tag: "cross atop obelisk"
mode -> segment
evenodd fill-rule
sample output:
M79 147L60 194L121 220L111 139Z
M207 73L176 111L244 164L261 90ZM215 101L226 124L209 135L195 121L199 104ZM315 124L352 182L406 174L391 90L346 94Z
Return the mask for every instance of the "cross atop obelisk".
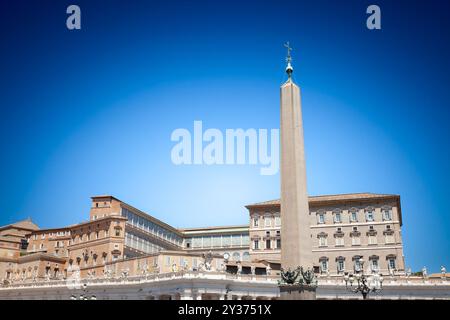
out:
M293 68L291 64L292 59L291 55L292 47L290 47L290 43L288 42L287 42L283 45L287 48L287 53L286 60L287 64L286 69L286 73L287 73L289 78L287 79L291 79L291 75L293 71Z

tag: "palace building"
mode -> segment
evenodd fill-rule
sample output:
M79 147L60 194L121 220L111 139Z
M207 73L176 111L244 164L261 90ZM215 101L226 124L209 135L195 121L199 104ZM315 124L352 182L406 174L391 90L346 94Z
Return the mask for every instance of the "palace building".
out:
M112 196L94 196L92 200L89 221L61 228L41 229L29 219L1 227L0 232L0 299L71 299L90 296L99 299L227 299L233 300L264 299L279 299L280 260L282 219L279 199L247 205L249 225L177 229ZM358 258L362 258L367 262L364 268L366 272L378 272L390 278L383 286L383 299L396 299L403 297L414 299L449 299L448 282L438 276L427 279L408 275L405 271L401 231L402 217L399 195L361 193L309 197L310 232L314 270L318 279L317 299L355 299L354 295L345 290L342 283L344 273L353 273L361 267Z
M96 196L92 198L89 221L61 228L41 229L29 220L5 226L0 229L0 280L9 281L68 278L75 267L83 277L104 276L107 272L118 273L125 271L132 276L144 272L169 272L177 270L200 270L203 266L205 253L211 253L212 259L211 269L234 273L240 272L250 274L253 267L255 273L265 274L268 269L276 273L280 266L281 232L280 200L262 202L245 206L249 211L249 225L177 229L147 214L112 196ZM313 245L312 251L315 272L320 274L337 275L358 270L359 258L365 258L372 270L387 274L391 272L401 273L405 271L401 233L401 217L400 196L363 193L309 197L310 213L310 234Z

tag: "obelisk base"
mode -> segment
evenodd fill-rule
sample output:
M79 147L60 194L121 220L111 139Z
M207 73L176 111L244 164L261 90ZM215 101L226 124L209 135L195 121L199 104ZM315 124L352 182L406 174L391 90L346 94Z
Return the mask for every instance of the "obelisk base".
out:
M279 285L280 295L279 301L280 300L316 300L316 287L314 287L306 285Z

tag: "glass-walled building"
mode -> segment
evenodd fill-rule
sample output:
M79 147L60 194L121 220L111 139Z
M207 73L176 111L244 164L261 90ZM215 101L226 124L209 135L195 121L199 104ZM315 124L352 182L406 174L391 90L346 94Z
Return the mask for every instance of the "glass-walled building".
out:
M184 249L193 252L198 252L211 251L220 255L228 254L230 261L250 261L249 246L250 245L249 230L248 226L229 226L227 227L214 227L196 228L182 229L185 238L184 241Z
M125 234L125 253L126 257L131 257L158 252L162 250L181 250L183 243L183 236L178 230L134 208L122 206L121 211L121 215L127 219Z

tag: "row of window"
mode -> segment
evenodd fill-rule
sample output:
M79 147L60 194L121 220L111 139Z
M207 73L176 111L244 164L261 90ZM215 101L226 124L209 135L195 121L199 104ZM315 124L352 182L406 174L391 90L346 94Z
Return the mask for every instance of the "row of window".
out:
M125 233L125 245L129 247L149 254L158 252L164 249L164 248L154 243L147 239L142 238L132 233Z
M122 208L122 216L126 217L131 225L154 235L161 238L178 245L182 245L182 237L171 231L149 220L135 214L129 210Z
M318 239L319 239L318 243L319 247L326 247L328 246L328 242L327 237L318 235ZM376 235L368 235L367 240L368 238L368 245L376 245L378 244L378 240ZM351 245L353 246L357 246L361 245L361 237L359 236L352 236L351 239ZM336 247L340 247L345 246L345 242L344 237L335 237L335 245ZM392 235L385 235L385 244L395 244L395 237Z
M272 249L281 249L281 239L276 239L274 240L268 239L261 241L259 239L255 239L254 241L253 239L253 250L260 250L267 249L265 250ZM263 245L264 243L264 247L263 249Z
M261 226L268 227L277 226L281 226L281 220L280 216L269 216L267 215L262 217L262 221L263 225L261 225ZM261 220L259 216L255 216L252 218L253 224L252 222L253 227L257 228L260 227L260 221Z
M242 246L249 246L249 234L233 234L231 235L223 235L201 236L197 236L189 238L186 238L185 243L185 248L204 248L219 247Z
M367 234L368 242L369 245L376 245L378 242L377 232L373 226L369 226ZM383 233L385 237L385 244L391 244L395 243L394 231L392 230L390 225L387 225ZM339 226L334 234L335 242L335 246L345 246L344 239L344 233ZM361 234L358 230L358 227L353 227L352 231L350 235L352 241L352 245L361 245ZM328 234L324 232L320 232L317 236L319 243L319 247L323 247L328 246Z
M369 257L369 267L371 271L378 272L380 269L379 256ZM346 271L345 257L336 257L336 270L338 273L342 273ZM328 258L322 257L319 261L321 272L325 273L330 271L329 268L329 262ZM355 256L352 260L352 267L353 271L361 271L362 268L360 260L361 256ZM386 257L387 264L389 269L395 270L397 268L396 263L396 257L392 255Z
M70 236L71 233L70 230L65 230L67 231L52 232L48 233L48 237L51 238L57 236ZM42 240L46 238L47 234L43 233L40 236L40 237ZM38 240L38 234L34 234L32 238L34 240Z
M101 233L98 231L90 233L78 235L73 237L74 238L70 239L69 245L72 245L78 243L94 240L100 239L101 237L105 238L110 236L109 230L107 229ZM117 228L115 229L114 230L114 236L119 237L121 236L121 230Z
M392 209L382 209L382 221L393 221ZM371 209L365 210L364 215L366 222L371 222L375 221L375 211ZM343 213L340 211L333 211L333 223L343 223ZM348 222L359 222L358 211L357 210L348 212ZM318 224L322 224L326 223L326 213L321 211L317 212L317 220Z

